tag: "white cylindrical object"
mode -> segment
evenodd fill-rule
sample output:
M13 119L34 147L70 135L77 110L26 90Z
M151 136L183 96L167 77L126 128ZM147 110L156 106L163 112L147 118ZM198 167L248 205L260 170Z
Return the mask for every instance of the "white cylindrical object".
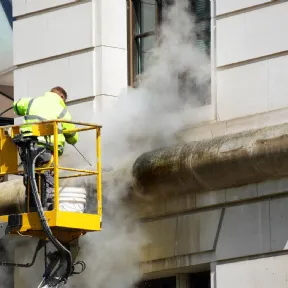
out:
M67 187L63 188L59 188L59 206L61 211L83 213L85 209L86 205L86 191L84 188L76 187Z

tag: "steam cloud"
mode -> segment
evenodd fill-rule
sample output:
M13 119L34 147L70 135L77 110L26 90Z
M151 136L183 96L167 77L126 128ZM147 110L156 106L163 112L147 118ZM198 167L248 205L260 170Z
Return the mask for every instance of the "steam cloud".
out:
M164 11L163 23L159 32L158 45L149 54L149 58L145 61L148 66L146 72L140 76L137 89L129 89L120 96L111 110L100 116L100 122L103 126L102 130L104 167L111 168L112 172L104 173L104 182L106 186L104 190L105 199L103 221L103 231L94 235L90 234L84 238L82 247L83 251L83 258L87 263L88 270L78 277L76 281L86 287L115 288L113 287L126 288L131 287L140 279L139 264L141 247L149 238L140 228L137 219L137 207L133 208L123 201L128 192L128 184L132 182L131 170L134 160L143 152L165 146L174 144L178 141L176 133L196 120L193 110L198 106L209 102L210 80L210 62L206 53L196 47L195 25L193 17L189 12L188 1L178 1L168 9ZM71 287L76 287L71 282Z
M100 115L94 115L92 121L103 125L102 134L102 153L104 169L104 182L103 231L98 233L91 233L81 238L81 252L78 258L86 262L87 267L84 273L71 279L67 287L129 288L134 286L141 278L139 266L141 247L149 238L141 228L137 219L137 207L132 206L125 201L128 191L128 186L132 179L131 169L134 161L142 152L177 143L178 139L176 134L187 125L192 125L197 118L194 113L195 106L204 105L210 101L210 61L205 52L197 48L196 41L194 18L189 11L189 5L186 0L182 0L175 3L163 11L163 21L159 31L159 36L156 47L149 52L149 56L145 61L147 68L138 81L136 89L127 88L111 108ZM85 143L92 135L80 133L81 139L78 147L88 155L95 155L94 147L89 151L90 146ZM69 161L74 161L80 157L75 151L69 151ZM86 178L85 187L91 187L91 183ZM83 167L83 161L77 165ZM77 119L77 115L72 115Z

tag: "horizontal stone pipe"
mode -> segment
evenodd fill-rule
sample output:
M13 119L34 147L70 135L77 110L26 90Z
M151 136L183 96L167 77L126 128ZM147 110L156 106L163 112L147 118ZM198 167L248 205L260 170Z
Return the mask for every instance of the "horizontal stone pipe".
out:
M0 215L4 215L16 213L20 213L24 211L25 203L25 188L23 184L23 180L21 179L15 179L13 180L12 180L0 183Z
M144 153L137 158L133 166L133 174L134 178L133 191L145 195L163 195L185 193L191 193L215 190L239 186L262 181L271 178L283 177L288 175L288 124L273 126L215 138L211 140L199 141L182 145L178 145Z

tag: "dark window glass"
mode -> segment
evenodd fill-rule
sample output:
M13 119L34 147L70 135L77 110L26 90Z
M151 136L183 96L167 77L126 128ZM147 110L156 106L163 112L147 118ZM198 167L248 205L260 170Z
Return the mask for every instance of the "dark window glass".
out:
M167 278L162 278L153 280L145 281L141 282L137 287L138 288L176 288L176 277L169 277Z
M134 71L134 76L143 73L145 70L147 61L146 60L150 50L156 45L156 30L158 25L161 21L162 10L163 8L162 4L166 7L172 4L175 1L145 0L134 0L132 9L134 18L134 24L133 33L135 49L131 48L133 54L135 63L131 66L137 71ZM210 15L210 0L190 0L191 13L195 15L197 42L197 46L204 50L210 55L211 30L210 25L211 16Z
M131 37L134 37L134 41L135 49L133 49L136 57L137 58L133 60L136 62L133 66L135 70L134 76L143 73L145 70L146 64L146 60L149 55L150 50L154 47L156 39L155 32L158 20L158 8L156 0L133 0L133 12L135 20L134 21L134 35Z
M189 279L189 284L190 288L211 288L210 273L210 271L206 271L208 272L194 273L190 274Z

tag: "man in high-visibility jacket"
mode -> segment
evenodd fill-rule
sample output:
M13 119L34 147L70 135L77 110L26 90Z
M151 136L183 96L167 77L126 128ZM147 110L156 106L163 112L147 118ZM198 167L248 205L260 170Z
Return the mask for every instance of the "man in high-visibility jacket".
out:
M20 116L24 116L24 123L26 124L50 120L61 119L70 121L72 118L66 106L67 94L63 88L58 86L51 89L51 91L46 93L42 96L34 98L22 98L14 102L13 107L16 114ZM37 150L41 151L46 148L46 151L37 158L36 167L44 166L53 162L54 135L46 137L38 137ZM58 137L58 150L59 156L63 154L65 145L65 142L73 145L77 143L78 139L78 133L73 133L69 134L65 133L65 130L70 130L75 129L75 125L70 123L61 123L62 127L59 132ZM54 197L54 179L50 172L51 171L44 171L47 197L47 201L51 210ZM25 125L21 130L21 132L27 132L31 131L31 125Z

